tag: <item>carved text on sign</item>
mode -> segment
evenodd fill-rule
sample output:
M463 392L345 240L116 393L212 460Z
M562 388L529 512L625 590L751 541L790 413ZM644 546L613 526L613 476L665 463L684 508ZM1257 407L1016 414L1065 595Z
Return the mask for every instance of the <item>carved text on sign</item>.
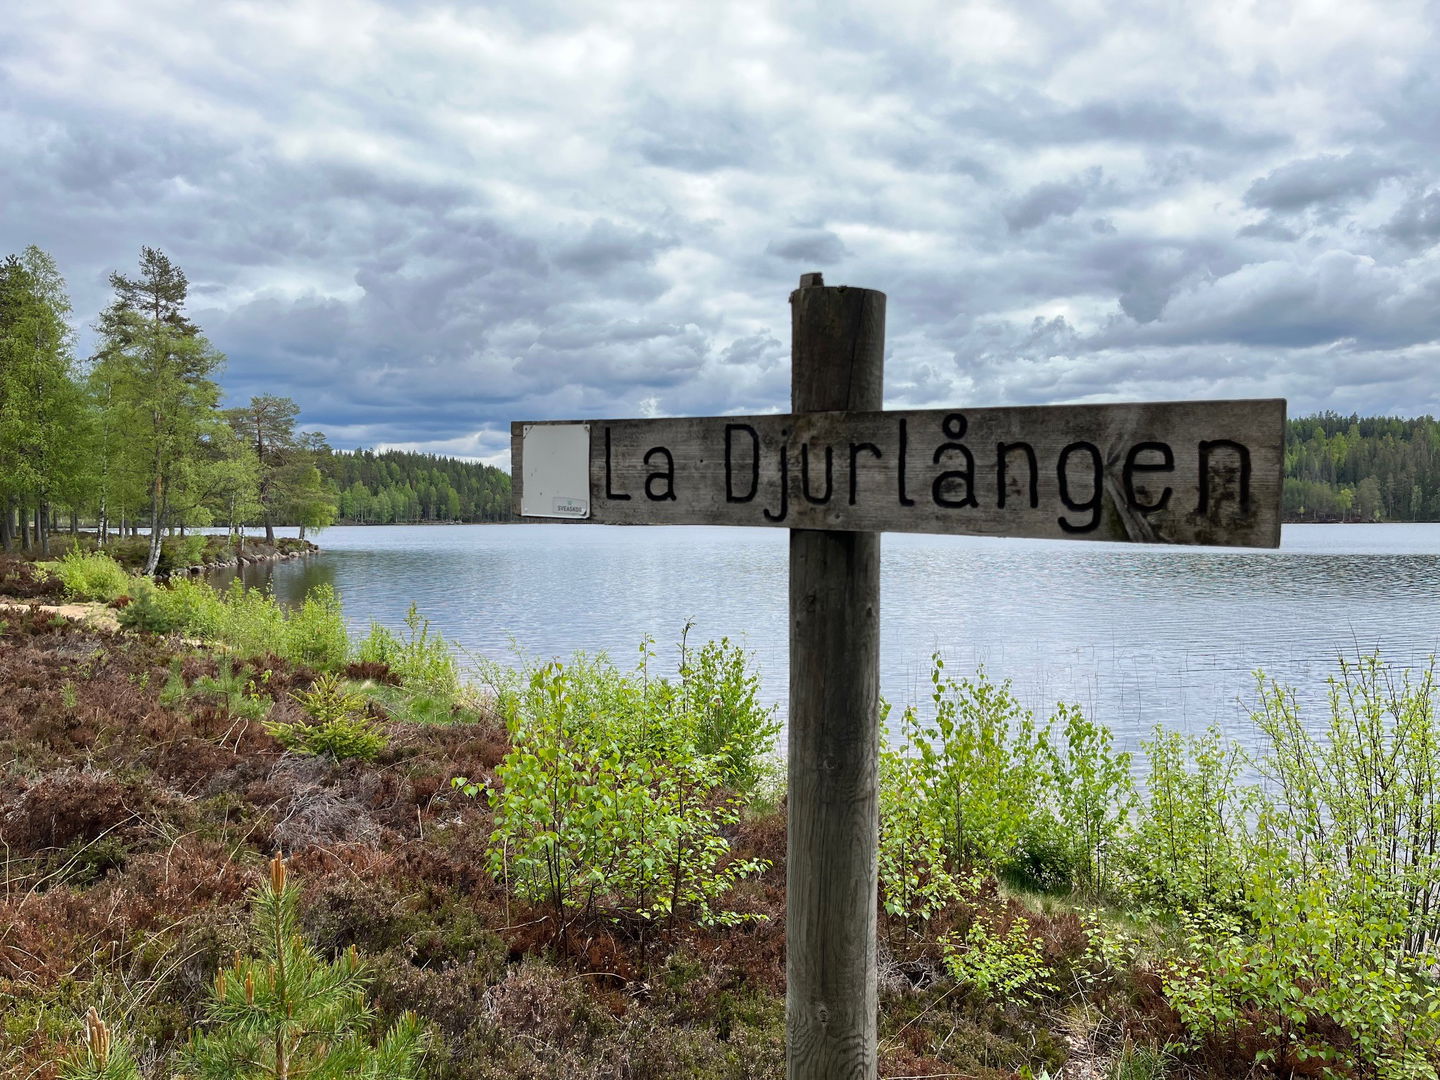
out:
M622 524L721 524L856 530L941 532L1267 546L1278 543L1280 466L1285 406L1281 400L998 408L641 420L589 421L591 522Z

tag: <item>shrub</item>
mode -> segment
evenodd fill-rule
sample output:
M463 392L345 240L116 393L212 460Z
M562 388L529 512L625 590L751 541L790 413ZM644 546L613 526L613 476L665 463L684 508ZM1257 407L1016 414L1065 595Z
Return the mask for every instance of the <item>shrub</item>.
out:
M722 909L719 903L736 882L765 868L759 860L731 861L726 833L740 818L736 799L719 796L724 759L668 750L665 754L635 753L615 731L576 708L576 684L583 678L555 663L531 673L524 715L512 726L512 748L497 771L501 786L488 792L496 821L490 844L492 870L522 901L550 904L559 927L576 917L591 918L603 910L648 922L686 917L702 925L733 924L748 917ZM461 776L454 783L472 795L480 789Z
M273 653L292 662L322 669L343 668L351 651L339 600L329 586L321 585L311 590L298 610L288 611L262 590L247 588L238 580L223 594L204 582L181 579L151 593L142 584L135 600L143 603L143 610L130 617L128 625L157 630L174 630L227 647L240 657L255 657Z
M946 821L932 792L933 776L924 761L913 755L913 745L907 741L898 750L887 746L881 752L879 771L879 835L878 858L880 897L883 908L890 917L904 921L929 920L959 894L947 860ZM901 728L908 732L917 724L913 709L907 709ZM881 715L888 714L889 704L884 702Z
M931 812L941 822L948 859L953 866L974 862L999 867L1015 865L1023 856L1026 842L1035 838L1044 826L1049 725L1041 726L1014 698L1008 681L997 685L981 670L976 678L956 681L945 676L943 659L934 656L931 676L934 717L923 723L914 709L907 709L902 719L899 753L914 760L914 776L922 780L920 791L933 805Z
M290 661L321 669L333 669L343 667L347 661L350 649L348 634L344 621L339 599L329 585L319 585L310 589L299 609L286 617L282 648L278 652ZM274 609L279 610L273 599L267 598Z
M1260 848L1248 887L1249 900L1242 916L1211 912L1186 916L1186 957L1171 962L1163 976L1164 991L1194 1040L1221 1037L1258 1064L1299 1064L1327 1076L1433 1077L1440 1057L1440 991L1424 964L1406 956L1403 924L1392 917L1386 898L1336 907L1323 874L1305 873L1282 849Z
M357 660L361 663L384 663L404 686L438 696L454 698L460 691L458 667L449 646L440 635L432 633L429 622L420 615L416 605L412 604L405 619L408 633L402 638L378 623L372 623L369 634L357 648Z
M1252 718L1270 743L1258 766L1269 782L1268 801L1276 809L1271 818L1282 844L1302 868L1325 867L1334 905L1352 906L1357 896L1391 896L1394 916L1406 925L1407 948L1415 950L1440 933L1440 914L1435 911L1435 890L1440 874L1440 725L1434 664L1417 675L1392 673L1375 655L1353 664L1340 661L1340 677L1329 679L1329 720L1323 737L1304 725L1293 693L1259 674L1260 706Z
M727 640L709 643L696 654L688 651L682 634L679 680L652 676L653 638L641 641L638 666L630 672L621 671L605 656L576 655L566 665L567 705L572 726L593 730L595 738L611 738L625 758L676 756L714 758L719 784L747 796L774 777L775 736L780 728L773 708L758 705L758 677L748 670L750 656ZM517 670L482 663L480 672L494 694L496 707L513 734L534 718L545 714L549 706L536 689L538 665L526 665Z
M1151 756L1150 800L1138 823L1130 854L1140 895L1180 905L1185 946L1163 966L1163 989L1196 1046L1227 1049L1239 1061L1317 1075L1398 1078L1434 1076L1440 1060L1440 988L1433 978L1434 902L1440 817L1433 801L1440 755L1433 670L1396 676L1372 656L1352 665L1342 661L1340 678L1330 680L1330 728L1322 735L1302 725L1294 694L1261 675L1256 727L1269 741L1265 753L1247 760L1214 730L1197 739L1159 733L1147 747ZM1238 775L1244 765L1259 769L1264 787L1242 787Z
M1041 939L1030 937L1028 920L1016 916L1005 933L997 933L984 918L977 918L962 938L954 934L945 935L940 940L943 961L947 971L959 983L972 987L980 997L1005 1004L1015 1004L1055 988L1043 956Z
M217 623L215 637L243 657L256 656L272 652L284 656L288 641L286 612L269 594L259 589L246 588L237 579L222 597L209 589L210 596L220 598L221 603L213 612ZM196 609L197 619L209 621L209 598L201 600Z
M130 592L133 586L131 577L120 564L105 554L81 552L78 548L73 548L51 567L62 583L67 596L72 599L108 602Z
M201 563L204 559L209 538L204 534L190 534L183 536L162 537L160 558L157 564L157 571L166 574Z
M169 707L177 706L187 699L213 700L219 703L229 716L249 720L261 720L269 713L272 699L255 687L250 676L243 668L237 670L231 658L223 657L218 661L216 676L200 676L190 685L186 686L181 670L181 660L177 657L172 663L167 681L159 696L160 703Z
M297 691L292 695L308 715L308 721L293 722L277 721L266 723L264 728L286 747L302 754L326 754L338 760L351 759L373 761L386 746L388 742L363 713L366 703L365 698L349 689L337 675L322 675L309 691Z
M1087 719L1077 706L1059 704L1055 719L1060 722L1060 747L1049 741L1043 746L1049 773L1047 781L1053 799L1059 842L1072 883L1092 892L1103 892L1111 886L1111 866L1118 844L1128 830L1131 814L1138 802L1130 772L1131 753L1113 751L1113 737L1108 728Z
M943 660L936 655L931 674L933 717L924 721L913 706L903 712L896 741L881 750L879 871L882 904L889 915L902 921L928 920L956 896L955 871L966 865L981 866L1022 881L1026 886L1082 888L1093 891L1109 887L1112 851L1126 834L1135 797L1129 773L1130 754L1115 752L1109 731L1085 718L1077 707L1060 703L1055 714L1041 724L1015 700L1008 683L994 684L982 669L973 680L945 677Z
M138 580L131 596L131 602L118 612L117 620L120 626L153 634L167 634L177 629L181 624L155 585L147 580Z

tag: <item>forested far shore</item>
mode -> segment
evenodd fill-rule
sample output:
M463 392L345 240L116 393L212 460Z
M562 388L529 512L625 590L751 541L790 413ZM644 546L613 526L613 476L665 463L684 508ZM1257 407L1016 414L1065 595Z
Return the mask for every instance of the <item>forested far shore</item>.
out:
M377 451L362 449L354 451L332 451L319 462L319 468L335 488L339 524L377 524L443 522L490 522L510 520L511 479L508 473L493 466L430 454L391 450Z
M1284 520L1297 522L1378 521L1440 521L1440 422L1427 415L1419 418L1344 416L1330 412L1291 420L1287 436Z

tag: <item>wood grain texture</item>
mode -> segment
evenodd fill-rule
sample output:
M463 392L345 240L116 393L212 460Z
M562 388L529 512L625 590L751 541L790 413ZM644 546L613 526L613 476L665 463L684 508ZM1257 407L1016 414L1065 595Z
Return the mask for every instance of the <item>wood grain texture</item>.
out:
M878 806L879 533L795 528L790 533L790 675L787 812L787 1078L793 1080L873 1080L877 1073L877 997L876 946ZM871 290L822 287L817 282L792 293L792 407L798 416L812 410L878 410L882 399L885 296Z
M723 524L851 531L895 531L1269 547L1279 546L1285 402L1256 400L892 411L854 408L790 415L590 421L591 522L617 524ZM798 387L818 401L867 400L874 386L850 385L848 372ZM512 428L512 458L519 478L523 424ZM865 317L851 314L857 336L871 332Z

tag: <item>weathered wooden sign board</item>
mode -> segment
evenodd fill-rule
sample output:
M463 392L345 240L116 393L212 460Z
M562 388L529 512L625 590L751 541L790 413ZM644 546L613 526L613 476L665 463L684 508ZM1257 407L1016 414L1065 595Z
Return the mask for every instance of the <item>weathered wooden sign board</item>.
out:
M875 1080L877 1073L876 911L878 823L879 533L897 531L1270 547L1279 546L1285 402L1273 400L882 411L885 296L874 290L824 287L820 274L806 274L792 297L792 415L519 423L512 425L513 509L524 521L772 526L790 529L790 702L787 732L787 1080Z
M621 524L710 524L863 531L895 531L1270 547L1279 543L1285 401L1246 400L623 420L513 424L514 508L520 516Z

